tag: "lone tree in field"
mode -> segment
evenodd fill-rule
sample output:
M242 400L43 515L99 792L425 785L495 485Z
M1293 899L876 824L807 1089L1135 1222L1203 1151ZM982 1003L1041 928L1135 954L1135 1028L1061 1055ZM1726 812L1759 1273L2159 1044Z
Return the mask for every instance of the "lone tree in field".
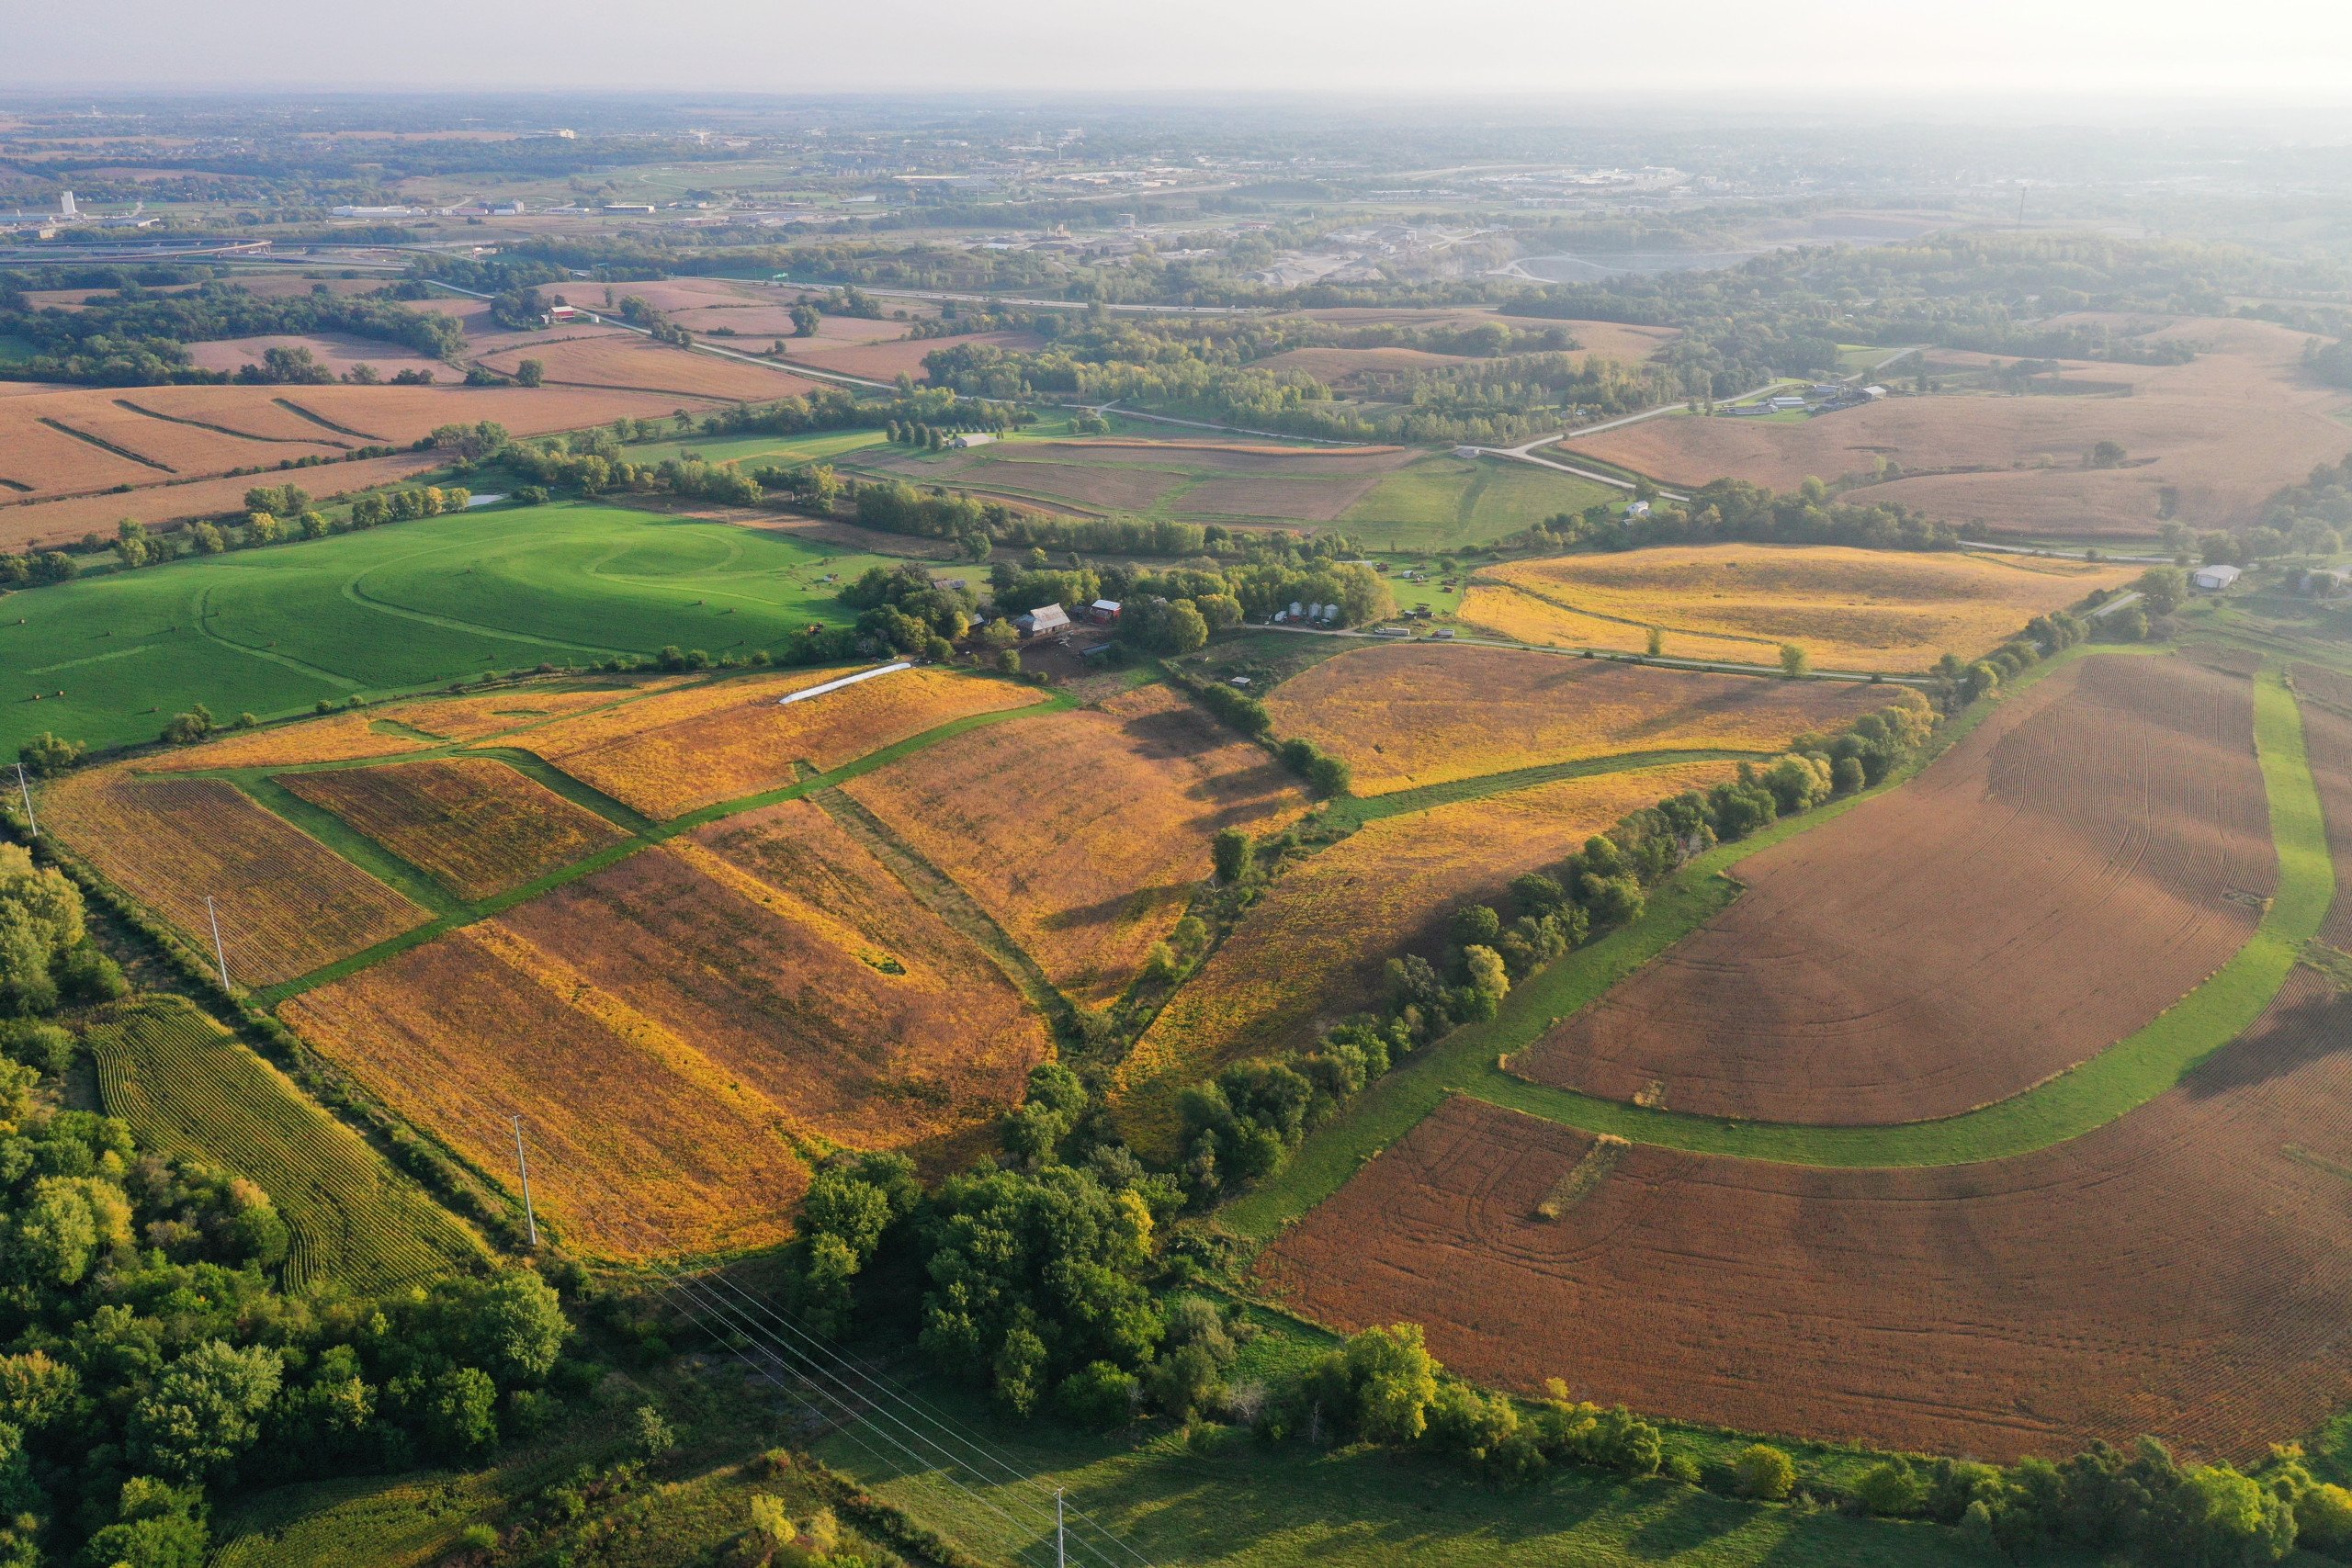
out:
M1792 679L1803 677L1810 671L1810 656L1804 649L1795 644L1781 645L1779 653L1780 666L1784 676Z
M2112 440L2100 440L2090 448L2085 459L2086 467L2102 469L2116 468L2123 462L2127 455L2126 449L2120 444Z
M1251 845L1250 835L1243 829L1229 828L1220 830L1215 837L1212 847L1215 872L1218 882L1230 884L1239 880L1247 867Z
M1646 652L1653 657L1663 655L1665 649L1665 629L1658 626L1650 626L1646 633Z
M537 388L542 385L544 378L544 365L540 360L534 358L525 358L518 363L515 373L515 378L518 384L526 388Z

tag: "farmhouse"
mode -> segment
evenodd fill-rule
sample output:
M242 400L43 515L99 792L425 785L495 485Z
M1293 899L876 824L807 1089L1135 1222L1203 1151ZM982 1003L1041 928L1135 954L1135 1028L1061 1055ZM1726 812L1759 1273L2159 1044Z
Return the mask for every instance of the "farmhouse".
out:
M1634 520L1647 516L1651 510L1650 503L1645 501L1635 501L1627 504L1623 511L1621 519L1629 523Z
M545 312L545 319L549 324L576 321L580 319L581 312L577 308L568 304L558 303L552 306Z
M1015 619L1014 624L1023 637L1033 637L1068 631L1071 624L1067 614L1058 604L1039 607Z
M2191 582L2196 589L2210 592L2222 592L2233 585L2242 574L2238 567L2228 565L2214 565L2198 569L2191 575Z

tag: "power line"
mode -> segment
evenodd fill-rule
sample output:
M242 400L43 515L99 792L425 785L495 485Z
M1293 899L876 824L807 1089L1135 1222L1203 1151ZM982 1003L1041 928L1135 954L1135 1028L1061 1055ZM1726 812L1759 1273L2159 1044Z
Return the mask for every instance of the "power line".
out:
M960 1469L984 1487L1001 1487L1005 1481L1057 1500L1057 1547L1072 1544L1102 1568L1120 1566L1082 1534L1068 1536L1067 1526L1091 1530L1142 1568L1153 1568L1148 1560L1098 1519L1061 1503L1059 1495L854 1357L818 1339L721 1272L700 1278L653 1257L646 1265L669 1284L672 1295L691 1303L685 1315L764 1379L783 1388L777 1369L789 1372L804 1389L921 1468L930 1470L967 1501L1021 1532L1046 1529L1043 1514L1025 1521L957 1478ZM627 1210L625 1201L599 1176L580 1172L622 1207L618 1216L593 1204L594 1217L658 1239L664 1253L684 1251L656 1222ZM960 1456L945 1443L920 1430L888 1407L895 1401L982 1463ZM839 1428L861 1450L886 1467L893 1461L849 1428ZM760 1359L749 1356L730 1337L747 1340L764 1354ZM713 1327L712 1318L726 1325L726 1335ZM991 1465L1004 1479L989 1474Z

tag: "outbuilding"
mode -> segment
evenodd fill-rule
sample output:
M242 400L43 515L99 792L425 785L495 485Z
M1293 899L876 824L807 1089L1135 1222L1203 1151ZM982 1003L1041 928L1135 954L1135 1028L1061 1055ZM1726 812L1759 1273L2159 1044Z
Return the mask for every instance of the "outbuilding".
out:
M981 432L968 432L956 434L949 438L947 445L951 449L963 450L974 448L993 443L997 439L992 434Z
M2222 592L2232 586L2242 575L2240 568L2231 565L2214 565L2199 568L2191 573L2190 582L2197 589L2209 592Z
M1067 614L1058 604L1039 607L1015 619L1014 625L1023 637L1034 637L1069 631L1071 623Z
M1098 624L1106 625L1115 624L1120 616L1122 608L1121 602L1099 599L1090 605L1088 611L1089 618Z

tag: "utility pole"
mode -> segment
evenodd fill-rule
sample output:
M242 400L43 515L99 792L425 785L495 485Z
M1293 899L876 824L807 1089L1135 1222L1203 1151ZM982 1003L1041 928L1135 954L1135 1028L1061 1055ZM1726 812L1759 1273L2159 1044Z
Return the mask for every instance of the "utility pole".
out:
M231 982L225 962L225 954L217 916L217 909L213 897L209 894L206 898L209 918L216 952L216 961L220 985L225 993L231 988Z
M39 837L39 830L30 797L23 763L20 760L16 765L16 770L28 829L29 836Z
M516 1114L512 1117L522 1195L526 1212L527 1246L536 1251L537 1242L536 1222L532 1202L520 1116Z
M1057 1488L1056 1493L1057 1513L1057 1568L1066 1568L1066 1542L1064 1529L1064 1505L1062 1489Z

